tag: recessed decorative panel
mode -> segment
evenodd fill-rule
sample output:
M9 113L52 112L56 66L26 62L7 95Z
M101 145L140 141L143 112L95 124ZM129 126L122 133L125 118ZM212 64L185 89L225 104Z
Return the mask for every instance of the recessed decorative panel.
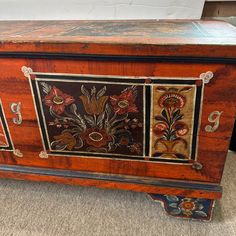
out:
M0 148L3 148L8 147L8 143L5 132L2 122L2 118L0 118Z
M123 81L116 82L98 81L102 78L93 78L92 82L90 78L77 77L71 78L64 76L63 78L54 76L44 79L42 75L40 77L36 77L32 84L34 88L39 117L45 144L45 148L49 154L62 154L94 156L105 156L133 158L143 158L145 149L145 138L144 131L145 127L144 120L144 111L145 93L143 85L126 83Z
M197 86L194 81L184 81L184 84L179 84L175 83L169 84L155 84L152 89L152 104L151 127L151 143L150 152L152 157L162 160L180 160L187 161L195 158L195 156L198 122L200 112L201 90L201 83Z
M102 158L117 158L135 160L186 163L191 163L197 159L198 132L201 114L201 105L205 80L202 75L198 78L136 77L113 76L48 73L34 72L29 68L23 66L22 70L30 82L37 112L44 148L38 155L42 158L48 158L48 155L87 156Z
M8 151L13 150L13 147L10 135L6 121L5 115L3 109L1 99L0 102L0 150L4 150Z

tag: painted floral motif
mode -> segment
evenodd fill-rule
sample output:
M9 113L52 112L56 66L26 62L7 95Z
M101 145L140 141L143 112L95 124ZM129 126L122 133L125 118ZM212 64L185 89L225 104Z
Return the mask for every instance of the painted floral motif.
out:
M185 97L177 93L172 91L172 90L176 91L176 89L171 88L167 90L168 92L161 96L158 102L160 106L160 107L169 109L174 108L181 108L185 105L185 101L186 101ZM162 89L161 91L163 91Z
M205 206L207 203L206 199L188 198L179 197L175 196L166 196L167 204L169 209L169 213L172 215L189 217L198 218L206 218L208 217L207 206Z
M175 149L175 146L182 145L184 149L187 149L189 143L182 137L189 133L189 128L188 124L184 120L184 115L182 111L186 104L187 99L184 93L190 91L193 87L189 87L173 88L174 87L167 88L163 86L158 86L155 90L159 93L163 93L158 99L156 104L162 109L160 113L154 117L155 121L153 128L153 134L157 137L154 143L154 148L156 151L154 156L158 157L176 159L187 159L188 157L182 153L177 152ZM158 151L158 145L162 145L166 150Z
M43 100L45 105L49 106L52 110L53 111L58 114L62 114L64 111L66 106L70 105L71 104L75 101L73 97L64 93L54 86L51 89L49 86L50 91L44 98Z
M134 85L131 87L127 88L118 96L115 95L110 97L110 100L113 107L113 110L118 114L124 114L130 112L138 112L138 109L135 103L136 95L137 97L137 92Z
M156 201L162 201L164 204L165 209L167 213L173 216L187 218L191 219L210 220L214 204L214 200L207 199L191 198L184 197L171 195L151 194L151 197Z
M82 132L81 137L87 144L96 148L105 147L103 146L108 146L109 142L113 141L112 140L112 136L105 130L107 129L103 129L93 128L95 127L87 129L83 134ZM127 144L128 146L128 141Z
M104 110L104 107L108 98L108 96L103 96L106 90L105 87L102 89L97 93L96 92L96 88L94 87L92 88L90 93L86 90L84 86L82 84L81 89L81 91L83 95L79 97L82 101L87 114L92 115L97 115L101 114Z
M76 144L76 140L75 138L71 133L67 132L62 132L62 134L54 136L54 139L57 141L52 142L51 146L55 148L56 149L60 149L62 150L66 148L66 149L70 150L74 149L73 148Z
M138 108L137 103L138 92L142 92L142 87L118 85L116 89L117 93L112 92L113 87L98 85L98 86L79 84L76 85L77 93L74 87L70 87L71 95L58 88L59 83L56 85L49 82L41 82L41 92L44 97L42 100L46 114L47 125L51 142L50 145L52 150L61 151L69 151L105 153L118 153L132 155L142 155L143 150L142 141L142 132L143 122L142 111L140 116ZM106 87L110 88L109 92Z

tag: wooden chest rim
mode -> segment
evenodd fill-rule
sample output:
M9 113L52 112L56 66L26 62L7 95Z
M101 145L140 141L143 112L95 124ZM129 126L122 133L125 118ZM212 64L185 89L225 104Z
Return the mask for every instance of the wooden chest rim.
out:
M136 55L118 55L112 54L114 55L104 54L93 54L71 53L67 53L37 52L33 52L8 51L10 52L4 51L0 51L0 58L14 58L37 59L46 59L69 60L67 59L74 60L85 60L92 61L90 60L103 61L109 61L130 62L128 61L135 62L148 62L146 63L155 62L173 62L178 63L176 62L182 63L186 62L191 63L219 63L232 64L236 64L236 57L217 57L195 56L164 56L152 55L154 56L149 55L145 56L145 55L140 56Z
M94 185L99 187L101 186L106 188L110 186L106 186L106 182L110 182L115 184L118 189L140 191L138 192L143 192L141 185L147 187L145 188L150 188L150 193L159 193L166 194L170 191L175 190L184 191L184 196L193 196L202 198L207 197L210 199L216 199L221 198L222 194L222 188L219 184L207 182L177 180L146 177L113 174L94 172L80 171L76 171L60 169L56 169L13 165L0 164L0 176L7 177L8 173L16 174L16 180L17 178L17 174L22 175L28 175L30 178L30 175L38 175L38 181L45 181L39 178L43 176L47 178L62 178L66 179L66 178L75 180L73 184L77 185L76 180L87 180L95 181ZM137 190L133 189L135 185L139 186ZM122 187L122 184L129 185ZM105 186L102 186L104 182Z

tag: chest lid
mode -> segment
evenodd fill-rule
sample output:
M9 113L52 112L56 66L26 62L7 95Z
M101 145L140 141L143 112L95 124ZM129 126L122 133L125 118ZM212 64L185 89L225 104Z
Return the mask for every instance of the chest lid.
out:
M219 21L169 21L147 20L129 20L125 21L0 21L0 55L23 52L33 53L57 53L107 55L160 56L179 56L202 57L213 57L236 58L236 28L228 23Z

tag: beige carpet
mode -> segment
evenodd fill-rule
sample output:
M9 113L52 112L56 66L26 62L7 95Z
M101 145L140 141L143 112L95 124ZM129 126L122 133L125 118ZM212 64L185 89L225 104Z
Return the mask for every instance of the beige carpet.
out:
M151 201L147 195L142 193L136 193L125 191L107 190L92 188L69 186L45 183L39 183L8 180L0 180L0 236L14 236L18 235L23 236L81 236L91 236L96 235L103 236L114 236L118 235L137 236L216 236L232 236L236 235L236 154L229 153L223 180L224 194L222 200L217 202L215 209L213 221L209 223L200 222L176 219L166 215L159 204Z

